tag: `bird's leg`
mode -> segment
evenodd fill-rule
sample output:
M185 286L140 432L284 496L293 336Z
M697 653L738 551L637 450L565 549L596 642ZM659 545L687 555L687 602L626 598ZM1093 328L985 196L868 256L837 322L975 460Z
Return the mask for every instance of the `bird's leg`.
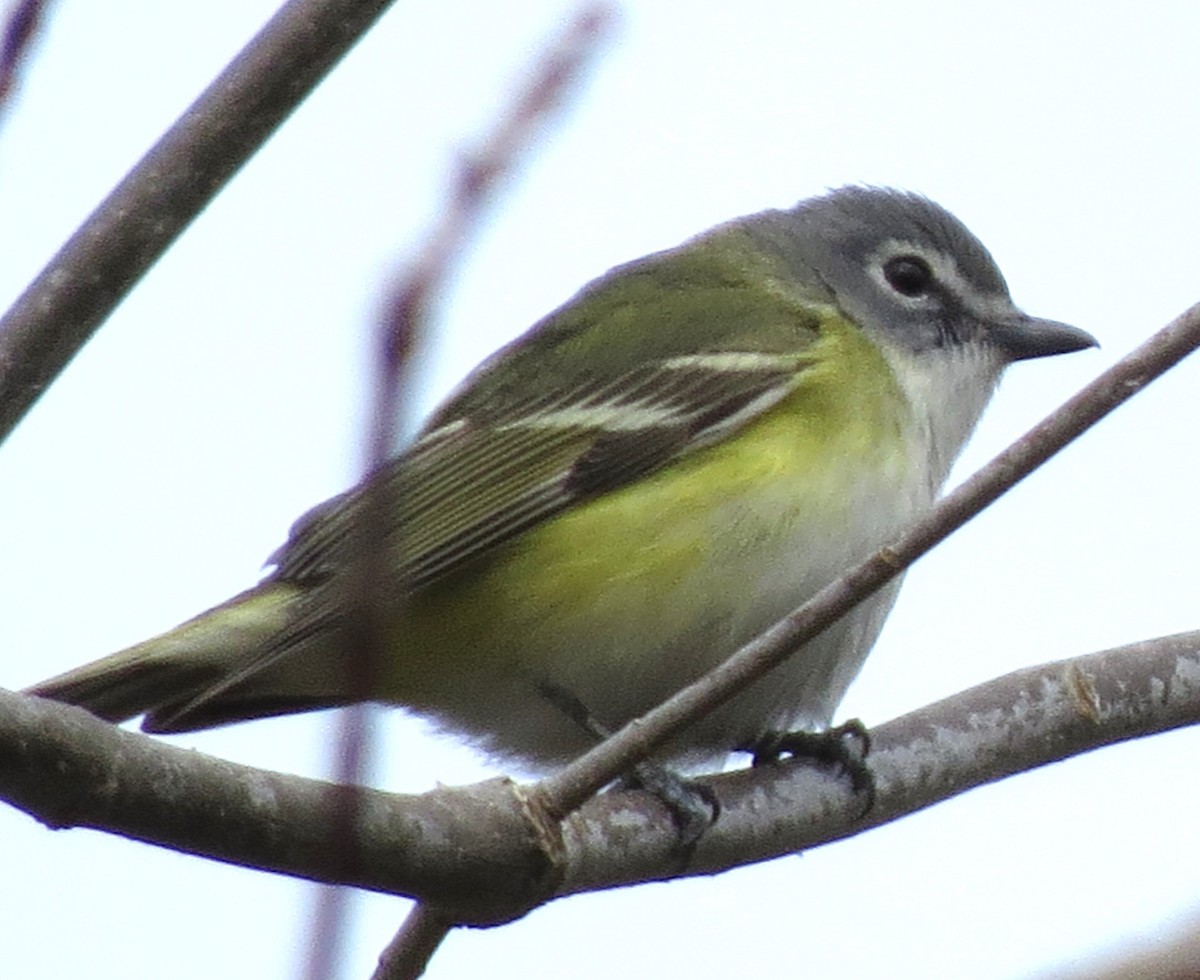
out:
M777 762L782 755L810 759L825 765L836 765L850 780L853 793L864 795L865 803L861 816L865 816L873 808L875 801L875 781L866 760L871 748L870 732L860 720L853 719L840 725L818 732L804 731L768 732L741 750L752 753L752 765L756 767Z
M538 692L568 719L598 744L608 738L613 733L598 721L583 702L573 693L562 687L547 681L538 683Z
M677 829L682 851L688 855L700 838L719 816L719 803L711 788L703 783L682 777L663 765L648 761L636 763L616 784L621 789L641 789L655 796L667 809ZM549 682L539 684L541 694L582 730L598 743L608 738L613 732L599 722L582 701L570 691Z

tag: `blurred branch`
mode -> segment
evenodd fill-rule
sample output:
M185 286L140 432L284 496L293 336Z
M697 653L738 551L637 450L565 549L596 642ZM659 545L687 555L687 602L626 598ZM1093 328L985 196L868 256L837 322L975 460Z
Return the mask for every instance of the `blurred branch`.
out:
M529 82L499 116L494 130L476 151L459 162L450 197L428 239L391 293L379 328L375 355L374 402L364 478L369 488L357 531L359 556L348 599L354 614L347 619L345 645L353 654L351 665L356 702L369 701L384 667L388 646L388 620L380 612L395 600L380 593L397 585L388 567L391 556L384 547L394 510L404 502L395 500L387 483L369 484L370 475L382 469L393 453L398 422L407 411L403 381L428 329L429 311L481 222L502 181L514 172L523 153L532 147L540 129L576 89L615 16L608 3L594 2L583 5L556 39L533 60ZM363 782L371 746L370 708L361 702L340 713L336 786L332 800L333 816L345 830L339 848L349 868L362 859L355 846L360 810L359 784ZM382 958L380 977L418 976L449 928L435 913L418 905ZM346 923L341 892L325 888L319 897L306 976L319 980L334 975Z
M1200 307L1197 303L1109 369L934 505L933 510L892 544L840 577L709 673L539 784L534 792L550 814L563 816L650 753L675 733L698 720L777 666L806 642L895 577L1078 436L1200 346Z
M420 913L437 923L499 924L558 896L639 882L713 873L845 838L992 781L1114 743L1200 722L1200 630L1017 671L875 728L870 763L877 789L875 807L863 817L860 802L840 777L800 759L714 777L709 782L721 802L721 816L699 842L688 868L679 868L676 829L657 798L642 792L601 793L560 825L546 821L528 797L528 788L502 779L410 796L362 790L357 873L349 877L331 856L338 846L332 821L316 819L330 784L234 765L111 726L73 707L0 691L0 796L52 827L88 826L234 864L418 898L437 909ZM412 928L412 947L426 943L432 931Z
M289 0L86 220L0 320L0 442L4 439L131 288L183 230L392 2L388 0Z
M0 117L7 107L16 86L18 73L28 58L32 43L39 30L46 6L41 0L17 0L8 13L0 30Z
M1153 935L1113 937L1107 941L1108 951L1087 956L1081 965L1077 962L1038 973L1032 980L1193 980L1200 975L1200 917L1194 910L1177 921L1162 924ZM1134 927L1131 922L1128 927L1132 933Z

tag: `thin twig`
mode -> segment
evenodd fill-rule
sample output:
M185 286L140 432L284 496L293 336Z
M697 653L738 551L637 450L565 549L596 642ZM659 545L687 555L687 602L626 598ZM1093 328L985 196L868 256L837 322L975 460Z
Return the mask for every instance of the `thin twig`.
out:
M432 956L453 925L451 921L426 905L417 903L392 941L380 956L378 967L370 980L414 980L422 975Z
M536 788L549 812L561 816L573 811L598 790L640 761L671 735L709 713L783 661L799 647L889 581L1095 423L1200 346L1200 307L1198 303L1110 368L948 495L897 541L839 578L701 679L687 687L568 766L544 779Z
M95 210L0 320L0 443L4 439L125 295L200 211L392 2L388 0L289 0Z

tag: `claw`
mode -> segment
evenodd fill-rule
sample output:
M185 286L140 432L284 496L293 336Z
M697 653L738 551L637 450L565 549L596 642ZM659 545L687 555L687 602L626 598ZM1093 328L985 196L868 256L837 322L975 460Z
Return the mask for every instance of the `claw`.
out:
M705 784L682 777L661 765L643 761L617 783L620 788L645 790L655 796L667 809L677 830L679 854L685 868L699 839L718 819L720 812L719 802L713 790ZM600 743L612 733L595 718L584 703L572 693L558 686L547 682L539 685L540 693L583 731Z
M643 762L634 767L633 773L621 781L622 788L641 789L652 794L666 807L677 829L679 850L686 863L700 838L719 818L720 806L717 796L707 784L682 777L665 767L652 763Z
M752 753L752 765L756 767L776 762L783 754L796 758L807 758L826 765L837 765L850 780L854 794L865 796L865 804L859 818L870 812L875 802L875 781L866 761L871 745L870 732L860 720L853 719L843 724L820 732L799 731L766 733L745 750Z

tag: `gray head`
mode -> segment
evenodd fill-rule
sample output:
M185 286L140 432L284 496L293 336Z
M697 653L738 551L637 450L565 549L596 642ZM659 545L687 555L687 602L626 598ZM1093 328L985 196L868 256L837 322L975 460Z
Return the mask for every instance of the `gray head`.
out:
M1002 274L983 244L950 213L919 195L880 188L846 187L804 202L789 211L777 212L775 232L791 239L791 245L852 318L898 346L913 353L967 347L995 357L999 366L1012 361L1069 352L1095 345L1094 337L1072 326L1028 316L1014 306Z

